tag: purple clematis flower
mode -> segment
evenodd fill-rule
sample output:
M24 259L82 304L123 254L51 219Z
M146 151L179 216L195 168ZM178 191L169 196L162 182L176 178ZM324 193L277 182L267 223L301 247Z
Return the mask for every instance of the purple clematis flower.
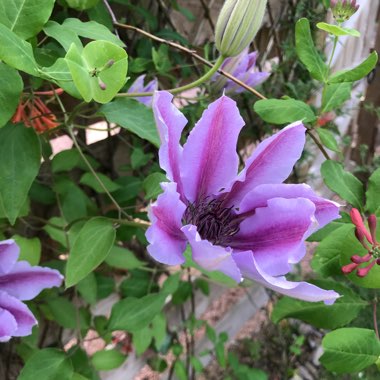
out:
M304 282L290 282L283 276L291 271L292 265L299 262L305 254L304 240L314 231L339 217L337 204L317 196L308 185L281 184L289 175L296 161L300 158L305 142L305 127L299 122L290 125L261 143L245 164L245 168L238 174L239 159L236 150L238 136L244 124L234 101L225 96L212 103L191 132L184 146L180 145L180 134L188 121L172 103L172 95L167 92L156 92L153 102L153 109L161 141L159 153L160 165L165 171L170 182L161 184L164 191L152 206L149 213L152 224L147 231L146 235L149 242L148 251L153 258L164 264L177 265L184 263L184 252L188 243L192 250L192 260L208 271L219 270L238 282L245 277L283 294L308 301L324 301L332 304L339 295L335 291L322 289Z
M22 301L30 300L39 294L43 289L61 285L63 277L58 271L48 268L44 268L37 266L32 267L28 262L24 261L17 262L19 255L19 248L13 240L0 241L0 342L5 342L14 337L26 336L31 334L32 328L37 322L32 313Z
M256 63L258 53L257 51L249 53L247 48L237 56L228 58L222 63L221 70L222 70L232 75L249 86L252 87L256 87L265 81L271 74L267 72L262 72L257 68ZM227 94L240 93L246 90L234 82L217 73L212 77L214 82L213 86L216 91L219 91L224 88Z
M144 85L145 75L140 75L134 82L131 86L128 91L130 93L140 93L153 92L157 90L158 88L158 82L156 78L149 82L148 84ZM136 97L135 99L141 103L142 103L148 107L152 107L152 96L148 96L144 97Z

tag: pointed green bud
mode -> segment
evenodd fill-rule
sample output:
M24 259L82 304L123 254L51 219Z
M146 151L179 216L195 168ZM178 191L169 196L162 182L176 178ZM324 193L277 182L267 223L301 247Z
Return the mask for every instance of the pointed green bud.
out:
M235 56L242 52L253 40L261 26L264 17L267 1L268 0L226 0L219 15L216 26L215 35L215 43L217 48L222 55L226 57Z

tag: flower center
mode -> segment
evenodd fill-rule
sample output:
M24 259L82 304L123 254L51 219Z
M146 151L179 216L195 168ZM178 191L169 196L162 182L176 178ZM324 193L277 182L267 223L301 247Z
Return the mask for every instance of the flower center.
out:
M211 200L205 198L204 200L196 204L189 204L184 214L184 220L185 224L190 224L195 225L202 239L208 240L214 244L225 245L229 242L230 238L238 232L240 221L236 219L234 214L232 211L233 207L227 208L223 207L222 202L215 199Z

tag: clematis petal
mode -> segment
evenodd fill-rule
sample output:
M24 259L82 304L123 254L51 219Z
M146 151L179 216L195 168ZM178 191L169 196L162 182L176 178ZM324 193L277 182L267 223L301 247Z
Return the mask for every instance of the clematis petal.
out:
M160 165L166 172L168 179L178 184L178 191L182 196L182 185L179 172L179 165L181 160L183 148L180 144L181 133L187 123L187 119L185 117L172 103L173 95L165 91L160 91L155 93L153 100L153 110L156 123L161 141L161 146L159 152Z
M31 266L27 261L20 261L15 264L11 272L0 276L0 290L8 293L8 294L21 300L29 300L35 297L44 289L62 285L63 276L58 271L49 268L36 266Z
M149 84L144 85L145 75L142 75L137 78L131 86L128 91L130 93L138 93L153 92L157 90L158 84L157 79L154 79L148 83ZM152 96L148 96L144 97L136 97L135 99L141 103L142 103L149 107L152 105Z
M229 245L235 250L244 251L249 250L254 252L255 258L261 268L270 275L283 275L289 272L291 268L291 264L299 262L306 253L304 242L305 237L313 225L313 221L315 210L315 206L310 200L302 198L294 199L273 198L267 201L267 207L257 208L254 214L248 217L241 222L239 232L233 238Z
M236 152L236 146L239 133L244 124L244 122L240 115L235 101L225 96L224 95L208 107L190 134L184 147L183 156L181 163L181 176L186 198L191 202L197 201L209 195L218 194L222 188L228 188L235 177L238 169L239 158Z
M274 277L263 270L255 259L254 254L250 251L234 252L233 257L244 277L257 282L275 291L288 296L291 297L311 302L324 301L327 305L333 304L340 295L332 290L325 290L317 287L317 286L304 282L293 282L289 281L284 277Z
M318 223L318 228L321 228L335 219L340 218L339 211L339 205L335 202L325 199L316 195L312 189L307 184L270 184L268 185L260 185L246 195L240 203L238 214L247 214L254 213L256 208L265 207L269 199L274 198L284 198L288 199L303 198L311 200L316 207L315 216Z
M245 167L239 175L226 199L227 204L234 205L238 205L245 195L257 186L264 184L271 184L282 183L290 174L294 165L301 155L305 142L305 128L301 122L297 122L288 126L279 132L263 141L256 149L253 154L247 161Z
M5 291L0 291L0 310L4 310L9 313L13 316L16 322L17 326L16 330L12 332L12 336L23 336L30 335L32 331L33 326L37 324L37 321L31 312L26 305L16 298L9 295ZM13 328L14 326L13 322L8 318L8 323L13 323L7 327Z
M182 224L181 220L186 208L185 204L180 200L180 196L177 192L177 185L174 183L162 183L161 185L164 191L158 198L156 203L152 205L149 214L152 225L147 229L146 236L150 244L147 248L150 255L159 262L170 265L177 265L182 264L185 260L183 254L186 248L186 239L181 230Z
M11 338L15 333L17 329L17 323L13 315L8 311L1 308L0 309L0 342L6 342L10 340Z
M214 271L216 270L222 272L237 282L241 282L242 278L240 271L232 257L232 249L228 247L227 248L219 246L213 245L208 241L202 239L197 231L196 226L191 225L187 225L181 228L187 238L192 249L192 257L195 262L203 268L209 271Z
M15 240L6 240L0 242L0 276L7 273L12 269L18 258L20 249L14 241Z

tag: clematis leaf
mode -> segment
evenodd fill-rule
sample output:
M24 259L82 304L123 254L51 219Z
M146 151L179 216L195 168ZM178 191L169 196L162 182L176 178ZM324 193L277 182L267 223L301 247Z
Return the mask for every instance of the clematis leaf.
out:
M336 109L342 105L346 101L351 98L352 83L348 82L344 82L342 83L332 84L328 84L323 92L322 105L321 114L325 113Z
M92 359L92 363L95 369L99 371L106 371L114 369L120 367L126 359L126 356L122 354L122 353L115 349L105 350L98 351L93 355Z
M336 161L330 160L326 160L323 164L321 168L321 173L326 184L330 189L336 193L343 199L350 203L353 206L361 210L363 209L364 194L364 188L362 183L352 174L344 170L342 165Z
M323 82L326 80L327 73L328 69L326 65L315 47L310 28L310 22L305 18L301 18L296 24L296 50L297 54L301 61L306 67L310 73L313 78Z
M7 27L21 38L25 40L35 36L41 30L43 26L48 20L52 12L54 6L55 0L2 0L0 3L0 23Z
M118 302L113 307L111 313L109 324L109 329L113 331L116 330L125 330L129 332L134 332L142 329L147 326L162 309L165 303L166 295L154 293L156 294L150 294L140 298L129 297Z
M39 140L35 132L32 128L27 128L21 124L8 124L0 130L0 202L2 205L5 213L11 224L14 224L26 201L29 190L34 180L38 173L40 166L41 149Z
M144 105L133 99L119 98L109 103L104 105L100 108L100 112L104 115L107 121L115 123L135 134L143 139L147 140L157 147L160 145L160 142L153 116L153 111Z
M0 127L4 126L11 118L14 113L15 112L20 99L21 93L23 89L23 82L21 77L17 71L11 67L5 64L0 62L0 105L1 103L0 112Z
M316 327L320 328L333 329L343 326L355 319L361 310L369 304L363 300L359 296L350 289L345 286L334 281L322 280L312 282L316 285L325 289L333 289L343 296L336 301L333 305L326 305L322 302L311 303L287 297L284 297L276 303L275 307L272 313L271 319L276 323L285 318L295 318L311 324Z
M66 286L70 287L76 284L104 261L113 245L116 234L111 221L101 217L96 217L85 223L76 238L72 247L67 264L66 273Z
M281 100L277 99L269 99L265 100L260 100L254 103L254 109L265 122L276 124L284 124L291 123L297 121L312 122L316 120L316 117L312 109L304 102L293 99L285 99Z
M359 80L363 78L371 72L375 67L378 61L378 55L376 51L374 51L360 64L356 67L352 69L338 72L333 75L328 79L328 83L332 83L353 82Z
M321 30L323 30L335 36L347 36L347 35L355 37L360 37L361 35L359 31L355 29L340 26L326 23L324 22L319 22L318 24L317 22L317 27Z
M317 131L318 134L320 139L324 146L333 151L339 153L340 151L338 144L332 132L326 129L318 128Z
M37 379L44 380L53 379L68 380L72 380L73 370L72 363L66 356L64 352L57 349L49 348L37 351L27 360L17 380L33 380Z
M379 209L380 205L379 195L380 193L380 168L378 168L370 177L368 182L368 186L366 194L366 208L370 213L374 213Z
M324 353L320 359L321 363L329 370L338 373L349 373L361 371L376 362L380 354L380 343L376 336L375 331L361 328L342 328L326 334L322 342Z

